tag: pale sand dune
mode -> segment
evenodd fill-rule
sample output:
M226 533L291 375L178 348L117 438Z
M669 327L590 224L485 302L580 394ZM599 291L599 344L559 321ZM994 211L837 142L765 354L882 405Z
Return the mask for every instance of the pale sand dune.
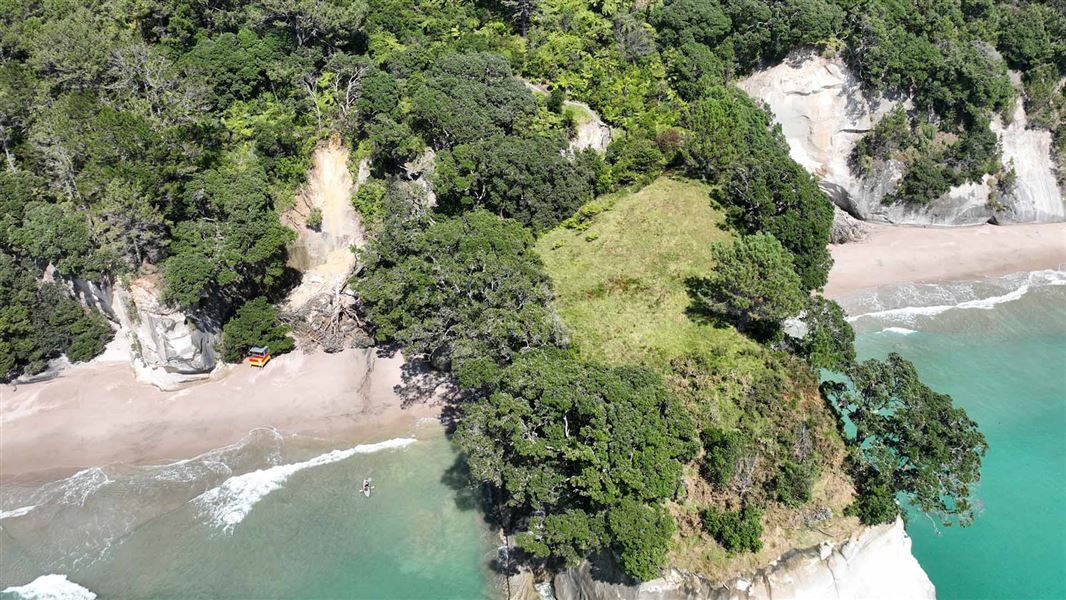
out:
M830 247L834 262L824 294L831 298L842 298L884 286L906 282L929 282L971 279L1027 271L1066 268L1066 223L1001 226L986 225L954 228L871 226L870 233L865 240Z
M395 388L412 383L404 378L402 356L378 356L372 349L306 355L298 352L276 358L262 371L246 365L233 365L212 380L174 392L164 392L136 381L129 363L91 363L75 365L52 381L17 386L0 385L0 481L35 472L42 477L63 476L84 467L118 463L142 463L185 458L237 441L256 427L273 427L286 434L300 434L340 441L377 441L408 430L419 418L440 416L440 401L432 391L441 380L437 374L421 372L416 377L420 390L411 394L415 400L409 408L402 408L404 394Z

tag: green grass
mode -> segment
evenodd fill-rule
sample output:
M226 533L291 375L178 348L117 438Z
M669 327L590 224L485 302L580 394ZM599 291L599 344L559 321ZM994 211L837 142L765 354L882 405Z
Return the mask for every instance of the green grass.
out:
M623 193L597 199L588 221L581 223L581 229L558 228L544 235L536 246L554 283L558 310L582 356L608 364L643 363L664 369L671 359L688 352L705 351L720 355L730 355L745 348L758 352L757 345L730 328L695 322L685 311L691 305L684 281L689 277L707 275L714 267L709 245L730 238L730 233L722 227L724 215L710 206L707 184L662 177L636 193Z
M669 363L678 356L699 352L716 366L715 375L701 396L685 400L698 424L733 427L741 414L741 404L754 378L766 374L770 352L728 326L693 320L685 310L691 305L684 280L692 276L707 276L715 267L709 248L712 243L729 239L732 233L723 227L724 215L709 204L709 187L703 183L662 177L638 192L605 195L584 206L567 224L543 235L536 247L554 284L557 308L582 358L614 365L644 363L662 372L670 385L678 385ZM857 520L838 516L820 524L817 532L795 527L808 507L794 508L772 503L764 519L763 552L752 554L731 555L699 529L698 510L720 501L720 493L704 482L693 463L686 474L686 496L668 504L678 524L668 563L723 580L761 566L792 548L808 547L826 539L842 540L857 527ZM840 464L843 457L842 443L837 438L823 456L822 475L815 487L813 506L829 506L839 515L853 493ZM788 394L799 394L796 415L820 415L831 423L812 383L791 382ZM747 425L756 435L769 421L752 417ZM835 437L835 428L826 435Z

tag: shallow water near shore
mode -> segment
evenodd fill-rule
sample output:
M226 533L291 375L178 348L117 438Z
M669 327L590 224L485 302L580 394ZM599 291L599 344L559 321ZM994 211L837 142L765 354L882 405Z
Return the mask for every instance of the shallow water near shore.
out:
M978 422L990 445L977 495L983 507L974 525L968 528L936 526L921 514L912 514L907 528L913 539L913 552L937 588L938 599L1066 598L1066 284L1066 273L1047 271L968 283L905 285L843 302L851 315L868 314L854 319L860 358L882 357L894 351L914 362L924 380L935 389L949 394Z
M0 561L0 590L29 584L42 575L57 574L102 598L195 597L236 598L485 598L493 596L490 563L495 554L495 540L461 482L453 449L436 424L414 430L409 437L346 446L281 436L271 430L256 430L241 442L186 461L150 467L111 466L86 470L68 479L34 487L6 485L0 494L0 542L5 560ZM358 492L363 477L372 477L375 488L370 499ZM45 587L63 584L57 577L36 584ZM0 596L18 598L23 594L8 592Z

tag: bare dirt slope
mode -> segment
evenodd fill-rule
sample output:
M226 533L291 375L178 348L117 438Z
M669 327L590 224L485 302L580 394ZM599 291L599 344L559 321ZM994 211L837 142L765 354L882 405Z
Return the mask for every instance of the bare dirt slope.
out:
M304 273L301 284L290 295L286 303L291 307L299 307L320 293L337 291L342 288L355 266L356 260L351 247L361 247L366 241L360 217L351 202L356 186L348 166L349 153L347 148L336 139L320 144L314 152L307 183L298 196L295 206L283 214L282 220L297 232L298 237L289 249L290 265ZM321 211L322 219L320 227L313 229L306 227L307 217L316 209Z

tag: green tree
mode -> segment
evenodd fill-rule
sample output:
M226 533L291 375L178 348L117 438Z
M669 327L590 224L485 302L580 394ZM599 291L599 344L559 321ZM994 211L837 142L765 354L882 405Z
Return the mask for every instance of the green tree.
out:
M43 370L48 360L65 353L71 361L85 361L99 354L114 334L101 314L88 311L72 298L62 286L52 283L38 283L31 262L18 260L0 249L0 381L7 381L24 373L35 373Z
M25 207L24 218L21 226L11 232L14 243L28 255L37 260L51 263L63 274L80 276L92 279L100 275L104 266L95 254L85 213L68 203L33 202Z
M254 156L249 156L200 174L186 186L185 195L187 210L202 217L178 223L173 231L172 256L167 259L164 270L165 296L170 300L184 306L194 305L208 292L217 291L234 298L252 296L270 291L279 284L284 271L287 243L296 237L293 231L281 225L266 191L269 185L266 173L261 164Z
M804 290L819 289L826 283L832 262L827 246L832 225L833 211L831 202L819 188L813 177L783 152L774 152L760 156L751 154L741 157L731 166L723 195L730 218L741 230L751 233L761 232L773 235L793 256L795 267Z
M798 313L804 305L805 295L800 286L800 281L795 272L791 256L772 235L761 233L738 238L731 244L720 243L711 247L716 264L715 271L709 277L693 281L691 287L694 299L700 308L729 316L742 331L779 322Z
M847 321L843 309L834 301L818 296L808 298L807 305L802 314L801 319L805 331L798 337L789 339L789 344L795 353L804 358L814 369L825 369L837 372L844 372L853 365L856 357L854 346L855 331Z
M494 392L464 406L464 417L454 438L466 454L473 478L493 485L500 503L509 513L505 526L522 528L522 547L541 557L576 562L595 549L616 550L626 573L644 579L659 572L673 525L657 503L676 494L684 462L694 457L697 448L694 424L679 400L666 390L660 377L646 368L606 367L578 362L560 350L542 350L521 354L495 381Z
M706 46L715 46L730 31L732 23L717 1L685 0L669 0L653 12L652 22L658 31L660 47L664 49L681 46L688 43L694 43Z
M264 297L258 297L244 303L223 327L222 350L224 360L231 363L240 362L252 346L268 346L272 356L284 354L292 350L295 345L293 339L288 335L291 329L279 321L277 309Z
M519 120L535 114L536 102L531 92L513 76L509 65L503 57L488 53L448 55L440 59L427 74L425 82L414 91L412 101L413 123L431 145L438 149L488 138L493 135L513 133Z
M762 520L763 514L761 510L751 507L745 507L739 511L724 511L715 507L710 507L700 512L700 518L703 529L727 550L734 553L739 552L759 552L762 548L761 536L763 531Z
M432 224L422 225L409 221L385 226L365 255L366 273L354 281L355 290L379 341L397 341L412 354L425 354L459 374L464 385L475 385L489 374L497 364L506 364L517 352L562 342L562 330L551 308L552 292L538 256L532 251L533 237L519 224L476 209L457 217L436 219Z
M672 517L659 505L646 505L631 499L625 499L607 512L607 521L617 549L618 558L622 568L627 574L640 580L649 580L658 577L665 562L673 534L676 528Z
M570 160L564 153L564 141L545 138L522 138L511 136L496 136L470 144L461 145L440 154L434 176L434 187L440 211L454 214L477 207L513 219L538 231L549 229L574 213L578 207L592 199L595 172L587 162Z
M904 494L910 503L925 512L938 515L945 524L957 521L964 525L972 523L974 516L970 489L979 481L981 463L988 446L984 436L962 408L954 407L950 396L936 392L921 382L913 365L893 352L885 361L869 360L857 365L848 372L854 388L841 383L828 382L822 386L833 405L856 427L851 443L872 471L871 477L886 482L890 489Z

